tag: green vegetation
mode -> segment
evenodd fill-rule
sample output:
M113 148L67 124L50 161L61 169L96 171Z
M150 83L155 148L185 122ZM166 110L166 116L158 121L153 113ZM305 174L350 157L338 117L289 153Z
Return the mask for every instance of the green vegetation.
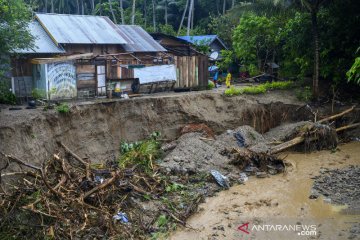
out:
M311 100L312 96L312 94L311 90L309 86L305 86L307 87L297 89L296 92L296 96L300 101L304 101L307 102L307 101Z
M34 89L33 89L31 93L33 98L36 99L41 99L46 98L46 94L45 90L36 88Z
M160 143L156 140L160 135L159 131L152 133L148 139L141 141L132 143L122 142L120 146L120 151L121 155L118 160L119 168L122 169L126 168L130 166L137 165L141 166L145 171L150 172L154 170L154 161L161 156Z
M17 100L15 95L9 90L9 87L5 82L1 82L0 80L0 104L9 104L13 105L16 104Z
M266 92L268 90L274 90L278 89L280 90L289 89L294 87L294 82L290 81L286 81L282 82L267 82L263 84L241 88L237 88L233 86L228 89L225 90L225 95L228 96L235 96L245 94L262 94Z
M31 17L31 12L27 5L25 4L23 0L0 0L0 56L0 81L1 81L9 76L10 66L10 60L9 56L12 51L17 48L32 47L32 42L33 38L27 31L27 24ZM14 101L13 97L7 93L6 94L5 98L8 103Z
M347 74L348 81L351 81L359 85L360 85L360 57L357 57L354 63L350 69L347 73L346 76Z
M214 82L210 81L209 82L207 88L208 90L212 90L215 86Z
M165 190L167 192L174 192L184 189L185 187L184 185L180 184L174 182L174 183L171 184L166 187Z
M70 112L70 108L68 104L66 103L61 103L60 105L56 107L57 112L61 113L62 114L66 114Z

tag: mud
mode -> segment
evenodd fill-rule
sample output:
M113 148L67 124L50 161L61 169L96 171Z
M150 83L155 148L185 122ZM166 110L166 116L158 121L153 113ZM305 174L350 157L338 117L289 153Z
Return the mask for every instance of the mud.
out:
M327 201L331 203L338 204L347 205L348 207L347 211L354 211L360 213L360 166L350 166L350 167L343 169L327 170L329 169L320 169L321 175L314 177L315 181L311 197L315 198L321 195L325 197Z
M205 203L199 206L200 211L189 219L188 223L194 230L188 228L179 230L172 234L171 239L358 239L360 217L359 213L351 213L344 211L347 206L329 204L322 196L317 199L310 199L311 191L314 182L313 178L319 175L321 169L325 168L332 169L342 169L352 165L360 165L360 142L354 142L339 146L339 151L332 153L327 150L307 154L293 153L283 153L284 156L288 154L287 160L292 166L286 175L279 175L263 179L252 177L243 185L234 186L229 190L220 192L217 196L207 199ZM316 235L310 236L299 236L297 231L252 231L251 227L256 224L264 225L269 224L283 224L316 225ZM250 230L248 235L237 228L248 221Z
M79 103L74 103L69 114L60 114L53 110L45 112L40 109L30 110L10 111L4 108L0 113L0 150L7 154L13 154L25 161L40 163L51 156L57 147L55 141L59 140L70 147L82 157L86 157L93 162L103 162L109 160L113 160L118 157L119 144L122 139L132 141L146 138L152 131L159 131L163 134L164 140L172 140L178 137L180 130L188 123L204 123L214 130L215 134L221 133L228 129L233 129L242 125L249 125L262 133L285 122L291 122L309 118L308 114L303 108L297 111L301 103L297 101L290 91L272 92L262 96L243 96L228 98L216 92L205 92L182 94L157 95L149 97L110 101L105 100Z

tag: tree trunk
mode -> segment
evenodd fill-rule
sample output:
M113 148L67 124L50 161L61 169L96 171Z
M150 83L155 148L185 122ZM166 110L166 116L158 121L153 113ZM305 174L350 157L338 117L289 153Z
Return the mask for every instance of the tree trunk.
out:
M152 0L152 4L153 16L153 27L155 33L156 31L156 19L155 4L155 0Z
M187 36L191 35L190 34L190 30L191 24L192 15L194 4L194 0L190 0L190 4L188 17L187 30Z
M82 0L81 1L81 15L84 15L85 13L84 5L84 1Z
M145 29L147 26L147 2L148 1L144 0L144 21Z
M79 0L76 0L76 14L79 14L80 13L80 9Z
M54 0L51 0L51 13L54 13Z
M94 14L95 4L95 0L91 0L90 2L91 8L91 14Z
M99 8L100 16L102 16L102 6L101 8L102 4L102 0L99 0L99 3L100 7Z
M110 9L113 19L114 23L117 24L116 19L112 6L112 1L110 0L108 0Z
M223 0L223 16L226 12L226 0Z
M48 5L48 0L45 0L45 11L43 12L47 13Z
M314 64L313 83L313 97L317 100L319 96L319 35L318 30L317 15L317 11L313 11L311 12L312 28L313 39L314 49Z
M192 10L192 14L191 17L192 15L191 20L191 30L194 29L194 23L195 9L195 5L194 3Z
M232 0L232 4L231 8L233 9L235 5L235 0Z
M135 17L136 11L135 13L136 7L136 0L133 0L132 9L132 13L131 24L134 25L135 23Z
M165 25L169 24L168 23L168 13L167 9L168 11L167 6L167 1L165 0L164 2L164 6L165 10L164 8L165 12Z
M123 4L123 0L119 0L120 10L121 18L121 22L123 26L125 24L124 13Z
M187 0L186 3L184 11L182 17L179 27L177 34L179 37L180 32L182 28L183 23L185 18L189 3L189 0Z

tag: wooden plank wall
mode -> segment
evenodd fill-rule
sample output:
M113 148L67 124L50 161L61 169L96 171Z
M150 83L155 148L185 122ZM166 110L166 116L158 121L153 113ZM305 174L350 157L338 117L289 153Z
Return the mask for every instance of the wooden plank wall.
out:
M89 64L77 64L76 66L77 84L77 88L80 89L89 88L96 89L97 87L96 74L96 70L95 65Z
M174 56L175 64L177 68L177 72L178 80L175 87L203 87L207 86L208 82L208 56Z

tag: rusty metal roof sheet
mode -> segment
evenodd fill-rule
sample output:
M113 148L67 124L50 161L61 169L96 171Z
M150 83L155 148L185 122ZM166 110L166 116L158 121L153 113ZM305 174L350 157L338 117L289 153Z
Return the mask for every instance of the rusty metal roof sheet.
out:
M134 25L118 25L119 30L120 29L121 33L125 35L127 40L130 42L134 42L131 44L127 44L123 45L125 51L130 52L166 52L167 50L163 47L156 41L154 40L150 34L145 31L142 27Z
M34 38L34 46L33 48L21 49L15 49L14 52L17 53L25 54L42 53L46 54L49 53L57 54L61 53L65 53L65 50L60 46L56 46L56 45L37 21L34 21L29 23L28 28L31 34Z
M57 44L126 44L127 42L122 36L119 29L108 17L102 16L77 15L55 14L36 14L36 18L54 41Z

